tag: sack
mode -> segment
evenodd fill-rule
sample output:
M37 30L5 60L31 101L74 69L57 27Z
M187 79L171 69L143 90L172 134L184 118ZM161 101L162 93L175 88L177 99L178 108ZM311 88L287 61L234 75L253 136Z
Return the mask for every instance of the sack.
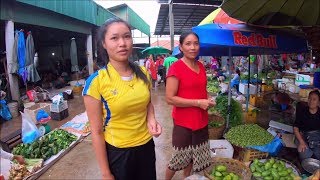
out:
M26 113L24 113L20 112L22 116L22 142L25 143L31 143L33 142L40 137L40 133L38 129L34 123L33 122L30 116Z
M7 120L7 121L12 119L12 116L5 100L0 100L0 115L3 119Z
M263 146L251 146L249 147L257 150L258 150L262 152L266 152L270 154L272 156L276 156L281 149L282 149L283 145L282 139L280 137L276 136L270 143Z

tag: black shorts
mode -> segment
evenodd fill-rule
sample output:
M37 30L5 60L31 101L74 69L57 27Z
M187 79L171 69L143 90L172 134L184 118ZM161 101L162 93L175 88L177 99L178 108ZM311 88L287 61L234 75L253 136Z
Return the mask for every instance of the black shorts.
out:
M146 180L156 180L156 175L155 160L156 162L155 153L155 146L152 138L148 143L140 146L129 148L118 148L111 145L107 143L107 152L108 160L111 172L116 180L129 180L133 179Z

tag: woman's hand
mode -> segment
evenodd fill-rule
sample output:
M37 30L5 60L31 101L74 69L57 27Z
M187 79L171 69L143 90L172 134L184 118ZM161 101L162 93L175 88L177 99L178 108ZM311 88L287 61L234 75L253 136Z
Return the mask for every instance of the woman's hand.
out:
M202 108L200 109L206 110L210 107L214 106L216 104L214 100L210 99L200 99L195 101L197 101L197 107Z
M114 176L110 173L106 173L108 174L103 174L102 177L103 180L115 180Z
M160 124L154 119L156 118L151 118L150 120L149 118L147 124L149 132L152 136L157 137L162 133L162 128Z
M301 142L299 142L298 151L299 152L303 152L308 148L305 142L303 141Z
M22 165L25 164L25 160L23 156L19 155L14 155L13 159L15 159L18 163Z

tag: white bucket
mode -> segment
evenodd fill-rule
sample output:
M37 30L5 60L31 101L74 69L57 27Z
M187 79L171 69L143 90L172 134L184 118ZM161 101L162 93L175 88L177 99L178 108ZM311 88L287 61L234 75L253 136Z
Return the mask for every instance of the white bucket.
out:
M8 107L13 118L14 118L19 116L19 110L18 112L19 107L18 109L19 105L18 102L10 102L12 103L8 103Z

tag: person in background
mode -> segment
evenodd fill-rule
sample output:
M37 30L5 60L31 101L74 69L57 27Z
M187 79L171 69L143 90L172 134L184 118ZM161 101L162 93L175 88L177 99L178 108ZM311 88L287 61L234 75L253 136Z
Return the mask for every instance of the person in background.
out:
M240 71L237 67L236 72L236 73L231 81L231 88L235 87L237 90L238 92L239 90L239 86L238 88L240 81Z
M93 148L101 171L102 179L106 179L111 180L115 179L120 180L134 179L145 180L156 180L155 153L155 146L152 136L158 137L162 133L162 128L155 118L154 107L151 101L150 84L150 79L149 74L145 68L137 65L128 59L132 52L133 41L130 26L127 22L119 18L110 18L98 30L97 41L100 51L99 57L106 62L106 68L101 69L90 76L86 81L83 93L85 106L90 124Z
M178 60L175 56L167 56L169 57L165 58L164 63L165 70L164 70L167 77L168 71L169 69L172 64ZM164 78L164 81L166 87L166 78Z
M159 55L157 56L156 65L158 73L161 78L159 82L157 83L160 84L162 80L164 83L165 79L164 81L165 77L165 69L163 63L164 65L164 61L163 56Z
M157 78L157 74L156 65L153 59L153 56L151 55L149 55L149 57L146 62L145 65L146 68L148 72L151 77L152 81L152 88L154 89L156 85Z
M296 113L296 119L294 125L294 133L296 138L296 142L298 146L298 150L301 161L308 158L314 158L320 160L320 110L319 106L320 98L320 94L318 90L314 90L309 93L308 100L308 106L299 106L302 104L297 104Z
M208 141L208 114L207 109L215 104L215 101L209 99L206 87L207 83L206 72L204 67L196 58L199 52L199 36L193 32L187 32L181 34L179 42L180 51L183 52L183 57L171 65L167 75L166 96L166 100L169 105L173 105L172 117L174 124L172 135L173 154L166 171L165 179L172 179L176 171L183 170L184 177L190 176L191 170L198 172L209 166L211 159L211 153Z
M19 164L25 164L25 160L23 156L19 155L14 155L5 151L0 147L0 157L4 159L8 159L8 160L12 161L16 160Z

